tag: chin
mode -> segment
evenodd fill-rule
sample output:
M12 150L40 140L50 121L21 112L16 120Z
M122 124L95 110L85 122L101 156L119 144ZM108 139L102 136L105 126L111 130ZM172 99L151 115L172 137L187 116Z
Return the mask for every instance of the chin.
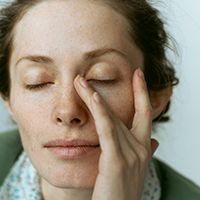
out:
M98 171L97 169L93 169L93 171L81 169L82 170L76 171L72 171L68 170L65 172L60 171L56 170L50 175L44 177L47 182L56 187L61 188L65 188L65 189L69 188L86 189L93 188L95 184Z
M46 162L42 161L44 162L38 162L42 164L36 167L38 171L40 176L47 182L53 186L60 188L93 188L95 184L98 173L99 154L95 156L89 158L91 159L87 159L79 160L79 159L71 161L63 160L51 159L51 158L46 160Z
M29 155L38 173L42 180L43 180L48 184L49 184L58 188L93 188L95 184L98 173L100 153L102 153L99 151L92 155L84 158L71 160L69 159L62 159L58 157L56 157L48 152L44 151L40 151L42 152L30 153L30 155Z

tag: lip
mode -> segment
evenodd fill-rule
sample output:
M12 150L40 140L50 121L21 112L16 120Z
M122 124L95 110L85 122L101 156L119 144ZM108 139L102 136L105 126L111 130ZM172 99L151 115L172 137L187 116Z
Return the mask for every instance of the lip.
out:
M50 141L45 144L44 143L44 148L48 149L51 152L55 155L63 159L76 159L84 157L89 155L93 153L97 153L98 150L99 152L99 144L96 142L85 140L75 139L73 140L60 139L56 140Z

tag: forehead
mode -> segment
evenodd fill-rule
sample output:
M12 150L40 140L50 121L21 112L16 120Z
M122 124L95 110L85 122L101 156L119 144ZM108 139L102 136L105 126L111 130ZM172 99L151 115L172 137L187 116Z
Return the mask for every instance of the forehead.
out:
M53 57L63 56L63 52L73 54L77 54L96 49L106 47L110 47L125 50L128 55L130 48L130 37L128 33L128 23L126 19L108 6L101 3L96 3L86 0L70 0L66 1L62 0L60 1L52 0L50 1L45 1L36 5L27 12L15 28L14 39L14 56L19 57L23 54L47 54Z

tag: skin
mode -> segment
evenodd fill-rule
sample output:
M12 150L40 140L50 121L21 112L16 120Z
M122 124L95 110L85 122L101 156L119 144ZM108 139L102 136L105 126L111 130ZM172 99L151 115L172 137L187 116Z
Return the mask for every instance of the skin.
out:
M143 54L128 35L128 25L126 20L119 14L103 4L92 3L86 0L69 1L50 1L41 3L30 9L15 27L14 38L14 47L10 62L11 92L8 104L11 113L19 128L24 148L41 177L41 186L45 200L57 199L61 200L74 199L82 199L105 200L109 199L130 200L141 198L146 169L152 153L157 147L157 143L150 139L152 117L156 117L155 113L165 106L168 99L166 98L158 104L158 108L152 109L142 71L136 69L143 66ZM53 139L70 139L86 139L100 144L100 148L91 156L75 160L60 160L42 146ZM100 55L85 57L85 53L105 48L114 49L122 53L110 52ZM30 58L30 55L44 56L51 59L49 60ZM29 85L37 85L43 83L42 87L30 89ZM111 83L105 83L95 80L115 80ZM100 101L95 101L94 95Z

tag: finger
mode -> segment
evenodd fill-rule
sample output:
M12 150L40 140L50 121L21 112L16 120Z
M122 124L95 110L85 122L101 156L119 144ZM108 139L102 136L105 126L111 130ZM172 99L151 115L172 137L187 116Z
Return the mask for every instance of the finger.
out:
M135 149L140 149L137 147L141 146L134 138L133 136L132 141L133 142L128 141L126 134L128 134L132 136L130 132L125 126L122 121L114 117L108 107L99 94L96 93L93 89L87 82L82 82L83 80L82 81L81 79L81 84L79 84L81 78L77 77L75 81L78 94L83 100L89 108L92 114L94 119L97 132L99 136L100 144L103 152L106 152L107 155L115 156L120 158L120 154L127 162L128 163L132 163L133 158L140 157L136 153Z
M102 123L96 123L97 133L99 129L99 137L102 142L102 145L106 144L102 147L108 155L112 155L112 157L119 158L116 160L123 159L128 165L129 166L133 166L135 165L135 161L139 161L141 152L138 148L142 146L136 141L134 137L133 137L131 143L126 136L128 133L130 136L134 136L131 133L121 120L114 117L115 116L109 117L111 119L111 123L109 126L108 131L106 131L106 127L107 126L102 126L103 123L106 125L106 122L103 122L107 118L108 114L105 108L107 107L103 106L103 102L101 105L102 99L96 92L94 96L94 108L97 112L95 112L96 118L99 119L103 118L102 119ZM109 140L114 141L114 143L108 143ZM139 152L139 154L136 153Z
M118 146L118 149L120 149L120 153L128 165L129 166L134 166L136 160L140 159L141 149L143 150L144 149L141 145L134 137L125 125L121 120L113 116L111 116L112 122L112 127L114 124L114 134L118 136L116 141ZM94 97L97 98L96 102L101 103L102 99L99 94L95 94ZM102 113L100 112L104 110L103 109L100 109L100 111L96 113ZM99 105L96 106L95 109L98 109ZM102 128L102 126L99 127ZM104 132L104 130L101 131ZM130 136L130 138L127 137ZM105 137L104 137L105 139L107 138ZM110 151L109 148L108 151ZM103 113L101 114L104 115ZM112 131L111 132L112 134Z
M99 137L100 147L101 145L102 152L104 152L108 155L113 155L117 156L117 154L119 154L120 149L119 142L117 136L116 129L114 125L114 121L111 116L111 112L109 112L109 110L105 102L104 101L97 92L94 91L94 90L87 82L83 77L78 76L75 80L75 87L79 95L89 109L94 119L94 121L97 133Z
M123 128L123 136L119 137L121 148L124 156L127 161L128 164L129 162L129 166L133 165L133 161L137 159L140 163L147 163L145 162L151 160L152 156L152 151L149 144L148 146L147 146L140 143L134 135L128 130L126 126L122 124L121 127L122 130Z
M139 69L137 69L134 74L133 83L134 96L135 106L135 115L133 120L132 129L136 138L143 144L150 144L151 131L152 125L152 109L146 84L143 72Z
M90 111L92 111L91 102L92 96L95 91L91 88L89 84L84 78L79 75L75 78L74 83L74 85L76 90L78 94L81 98L85 104L86 104Z
M119 139L122 153L124 158L125 158L126 162L129 166L133 166L135 161L140 158L140 150L141 145L136 139L134 136L123 123L124 122L119 121L118 123L120 126L121 131L120 129Z

